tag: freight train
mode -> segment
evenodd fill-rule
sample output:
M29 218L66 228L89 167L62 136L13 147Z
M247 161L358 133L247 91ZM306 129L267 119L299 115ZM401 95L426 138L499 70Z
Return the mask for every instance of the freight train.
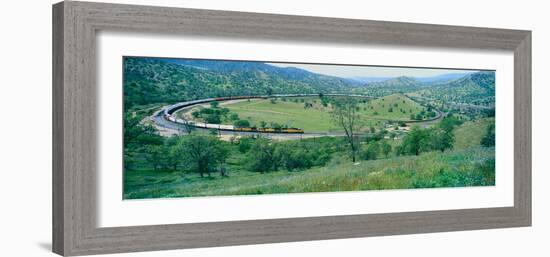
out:
M190 125L197 128L216 129L226 131L243 132L266 133L295 133L300 134L305 132L299 128L268 128L246 127L236 127L232 125L212 124L205 123L192 121L188 121L178 118L174 114L175 112L183 108L189 107L200 104L203 104L215 101L224 101L246 99L265 99L270 98L267 96L234 96L230 97L225 97L211 98L182 102L168 107L164 109L161 113L165 119L171 122ZM286 96L306 96L306 94L301 94L299 95L283 95Z
M292 133L303 134L304 132L305 131L299 128L266 128L246 127L240 127L238 128L234 128L234 131L241 132L249 132L268 133Z

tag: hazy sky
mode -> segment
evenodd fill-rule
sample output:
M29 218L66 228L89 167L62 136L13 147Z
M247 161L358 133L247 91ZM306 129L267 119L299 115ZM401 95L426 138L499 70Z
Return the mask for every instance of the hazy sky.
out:
M307 64L277 63L266 63L274 66L283 67L294 67L306 70L311 72L340 77L396 77L400 76L423 77L428 77L452 73L464 73L475 72L470 70L433 69L421 68L408 68L386 67L362 66L329 65Z

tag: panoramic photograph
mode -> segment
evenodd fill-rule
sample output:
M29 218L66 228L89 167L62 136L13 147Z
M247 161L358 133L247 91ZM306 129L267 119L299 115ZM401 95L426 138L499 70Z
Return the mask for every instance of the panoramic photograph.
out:
M125 56L123 60L123 159L123 199L138 199L326 192L495 186L495 70L466 69L322 64Z

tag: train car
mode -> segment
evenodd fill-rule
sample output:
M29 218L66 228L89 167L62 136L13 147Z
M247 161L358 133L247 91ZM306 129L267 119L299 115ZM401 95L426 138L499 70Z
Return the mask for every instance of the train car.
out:
M283 129L283 133L298 133L303 134L304 132L304 130L297 128L285 128L287 129Z
M304 130L297 128L283 128L279 129L271 128L266 128L246 127L240 127L238 128L234 128L233 131L242 132L249 132L268 133L292 133L303 134Z
M257 128L258 132L271 133L276 132L275 129L271 128Z
M208 128L208 124L200 122L195 122L194 125L195 127L202 128Z
M241 132L257 132L256 128L248 127L239 127L241 128L237 128L234 130Z
M158 115L162 115L166 120L180 124L189 124L197 128L214 129L224 130L228 131L245 132L272 133L304 133L303 129L295 128L268 128L246 127L237 128L232 125L211 124L199 122L189 121L177 118L174 113L180 109L200 104L208 103L214 101L223 101L243 99L267 99L271 97L292 97L309 96L315 94L281 94L283 95L261 96L235 96L211 98L195 100L185 102L181 102L164 108Z
M226 130L234 130L234 126L232 125L219 125L219 129Z

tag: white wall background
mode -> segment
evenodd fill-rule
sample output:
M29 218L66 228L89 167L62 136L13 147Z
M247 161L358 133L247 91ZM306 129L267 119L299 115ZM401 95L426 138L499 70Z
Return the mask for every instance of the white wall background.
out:
M459 1L417 0L382 1L348 0L329 1L309 0L305 1L289 0L250 1L244 0L205 0L173 1L132 0L120 1L110 0L114 2L150 3L197 8L305 15L428 23L525 29L533 30L533 227L522 228L412 235L245 246L124 254L115 256L237 256L241 257L320 256L483 256L549 256L548 241L550 237L549 173L545 148L550 141L545 128L549 125L545 118L550 105L548 100L550 83L549 75L550 29L545 1L486 1L464 0ZM0 42L0 64L1 68L0 87L0 196L2 200L0 215L0 256L55 256L50 252L51 242L51 5L54 1L22 0L3 3L0 15L2 38Z

